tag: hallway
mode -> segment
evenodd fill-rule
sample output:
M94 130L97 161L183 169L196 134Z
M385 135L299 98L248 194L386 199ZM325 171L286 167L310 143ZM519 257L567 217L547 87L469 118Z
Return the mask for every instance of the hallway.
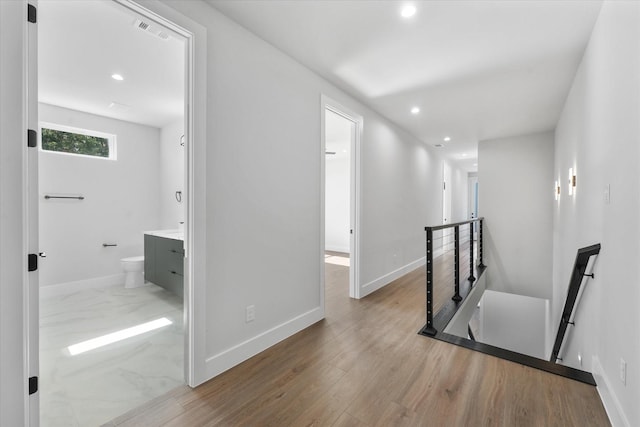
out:
M424 268L419 268L362 300L345 299L345 267L330 264L327 271L326 319L299 333L193 390L183 386L111 422L106 426L231 426L246 425L301 426L312 425L351 426L481 426L606 426L610 425L595 387L417 335L424 322ZM438 300L436 310L443 303Z

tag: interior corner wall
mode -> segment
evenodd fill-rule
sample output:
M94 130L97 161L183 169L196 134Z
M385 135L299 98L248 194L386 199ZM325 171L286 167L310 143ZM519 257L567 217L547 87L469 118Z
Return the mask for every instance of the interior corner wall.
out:
M546 299L552 298L552 248L554 139L552 131L535 134L481 141L478 148L479 216L484 217L484 261L487 266L487 289Z
M614 426L640 426L640 330L639 291L640 227L637 220L640 207L640 77L640 2L605 1L603 5L556 130L555 177L561 181L561 196L554 210L554 321L558 323L577 249L595 243L601 243L602 249L596 260L594 270L595 278L583 281L584 292L575 313L575 327L570 328L561 352L565 364L579 368L578 355L582 356L582 369L599 374L598 387L607 391L603 400ZM577 179L576 195L567 196L568 168L575 168ZM626 385L620 378L620 359L627 361Z
M160 131L160 160L159 179L160 189L159 193L161 229L182 229L184 224L185 216L185 160L185 148L181 143L181 138L184 134L184 119L180 119L163 127ZM181 196L176 196L177 191L181 192Z
M160 129L45 104L39 104L39 121L116 135L117 160L84 157L44 151L39 153L39 190L42 196L46 194L83 195L85 200L61 200L40 198L40 248L48 253L40 268L40 287L101 278L116 280L122 276L120 258L143 255L143 232L160 228L159 184L160 172ZM103 243L117 244L117 247L103 247Z
M206 3L163 0L164 3L207 30L206 170L201 174L206 190L206 279L199 284L206 287L202 303L206 308L204 331L207 377L214 376L324 317L321 295L322 246L320 241L321 95L326 95L364 118L361 160L360 279L361 296L370 293L424 262L424 226L440 217L437 206L428 202L440 198L440 158L428 147L280 51L224 16ZM245 310L248 305L255 305L255 321L245 322ZM153 8L155 3L143 2Z

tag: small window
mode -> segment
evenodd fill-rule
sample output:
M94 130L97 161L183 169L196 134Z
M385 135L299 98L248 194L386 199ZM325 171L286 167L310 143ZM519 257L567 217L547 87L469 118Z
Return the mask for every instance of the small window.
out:
M116 136L100 132L70 127L48 123L41 123L41 150L67 154L102 158L116 160L115 143Z

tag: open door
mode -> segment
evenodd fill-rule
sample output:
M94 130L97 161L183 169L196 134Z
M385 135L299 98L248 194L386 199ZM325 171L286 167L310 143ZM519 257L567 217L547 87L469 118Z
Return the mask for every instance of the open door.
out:
M359 205L358 201L360 192L359 184L359 174L360 142L363 125L363 118L345 107L323 95L321 102L322 109L321 126L321 180L322 184L321 197L321 258L324 266L325 257L327 229L327 221L328 217L325 209L327 205L326 199L328 186L326 181L327 175L327 156L339 158L343 155L342 151L349 155L343 157L347 163L344 169L346 181L342 184L349 189L345 192L347 200L345 205L344 232L348 236L343 236L346 243L341 247L348 245L349 263L349 296L356 299L360 298L360 289L358 284L359 228ZM341 146L333 145L332 137L327 132L328 117L334 117L346 125L346 137ZM324 297L324 271L323 267L321 281L323 287L322 298ZM324 298L322 305L324 308Z
M38 206L38 128L38 109L37 36L37 0L30 0L28 4L27 59L27 117L28 139L27 157L26 226L26 246L28 250L28 288L26 313L28 337L27 360L27 367L29 378L29 426L39 426L39 395L38 388L39 366L39 282L38 263L44 254L39 251Z

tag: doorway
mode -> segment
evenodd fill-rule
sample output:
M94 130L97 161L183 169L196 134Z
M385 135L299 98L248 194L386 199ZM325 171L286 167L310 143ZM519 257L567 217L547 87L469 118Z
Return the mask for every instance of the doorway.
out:
M39 150L41 179L35 197L40 207L40 250L47 251L47 257L40 262L39 295L50 300L40 306L40 319L46 330L39 330L41 424L87 425L102 424L164 392L185 383L190 370L189 341L186 335L190 300L168 292L154 285L130 286L117 280L124 279L120 259L143 254L143 232L168 229L180 231L183 236L180 246L185 249L189 246L189 217L191 168L187 149L190 145L188 98L190 60L187 33L125 0L117 2L104 0L87 5L75 3L40 2L39 13L40 51L49 55L54 51L43 43L53 40L51 29L77 32L70 35L90 45L104 58L113 51L132 54L143 61L169 54L181 77L178 87L182 95L178 101L156 100L155 104L171 105L172 111L159 111L121 99L127 94L120 82L151 80L152 75L124 58L111 59L110 66L96 71L99 60L84 59L93 69L83 71L89 78L107 78L94 81L84 88L69 84L63 87L66 96L61 97L46 88L60 86L48 81L51 58L39 60L40 100L40 120L46 130L108 139L106 158L92 157L94 153L44 152L41 138ZM109 42L105 34L115 31L119 37L110 47L102 48L89 44L95 28L104 28L99 39ZM80 68L82 63L57 51L57 72L62 62ZM177 260L184 269L183 287L189 288L190 257ZM177 75L165 66L156 67L156 73L169 82ZM78 344L108 342L84 352ZM68 235L60 245L60 238L50 238L56 229ZM73 99L73 92L92 92L92 97ZM161 211L165 198L171 204L160 216L152 211ZM108 99L91 90L102 85ZM161 182L169 175L174 179L163 190ZM143 44L157 48L141 48L132 37L139 37ZM166 83L156 86L160 95L170 86ZM96 259L77 260L92 252ZM161 186L158 196L148 184ZM62 263L70 260L74 266L62 269ZM62 22L65 16L75 21L67 25ZM100 383L100 387L86 387L87 383ZM74 23L89 25L75 30ZM63 6L72 7L64 11L54 9ZM56 25L46 24L50 16ZM73 216L72 225L63 222ZM76 78L74 84L87 83Z
M360 137L362 129L362 118L336 102L322 96L322 130L321 175L322 189L321 206L322 230L321 237L322 275L321 282L323 287L322 304L324 308L325 292L329 297L334 294L338 297L347 295L352 298L360 298L360 291L357 284L358 270L358 205L359 185L358 174Z
M443 160L442 167L442 223L447 224L451 222L452 208L452 172L451 168L447 162ZM444 253L453 249L454 239L454 233L452 228L442 230L442 246L441 251Z

